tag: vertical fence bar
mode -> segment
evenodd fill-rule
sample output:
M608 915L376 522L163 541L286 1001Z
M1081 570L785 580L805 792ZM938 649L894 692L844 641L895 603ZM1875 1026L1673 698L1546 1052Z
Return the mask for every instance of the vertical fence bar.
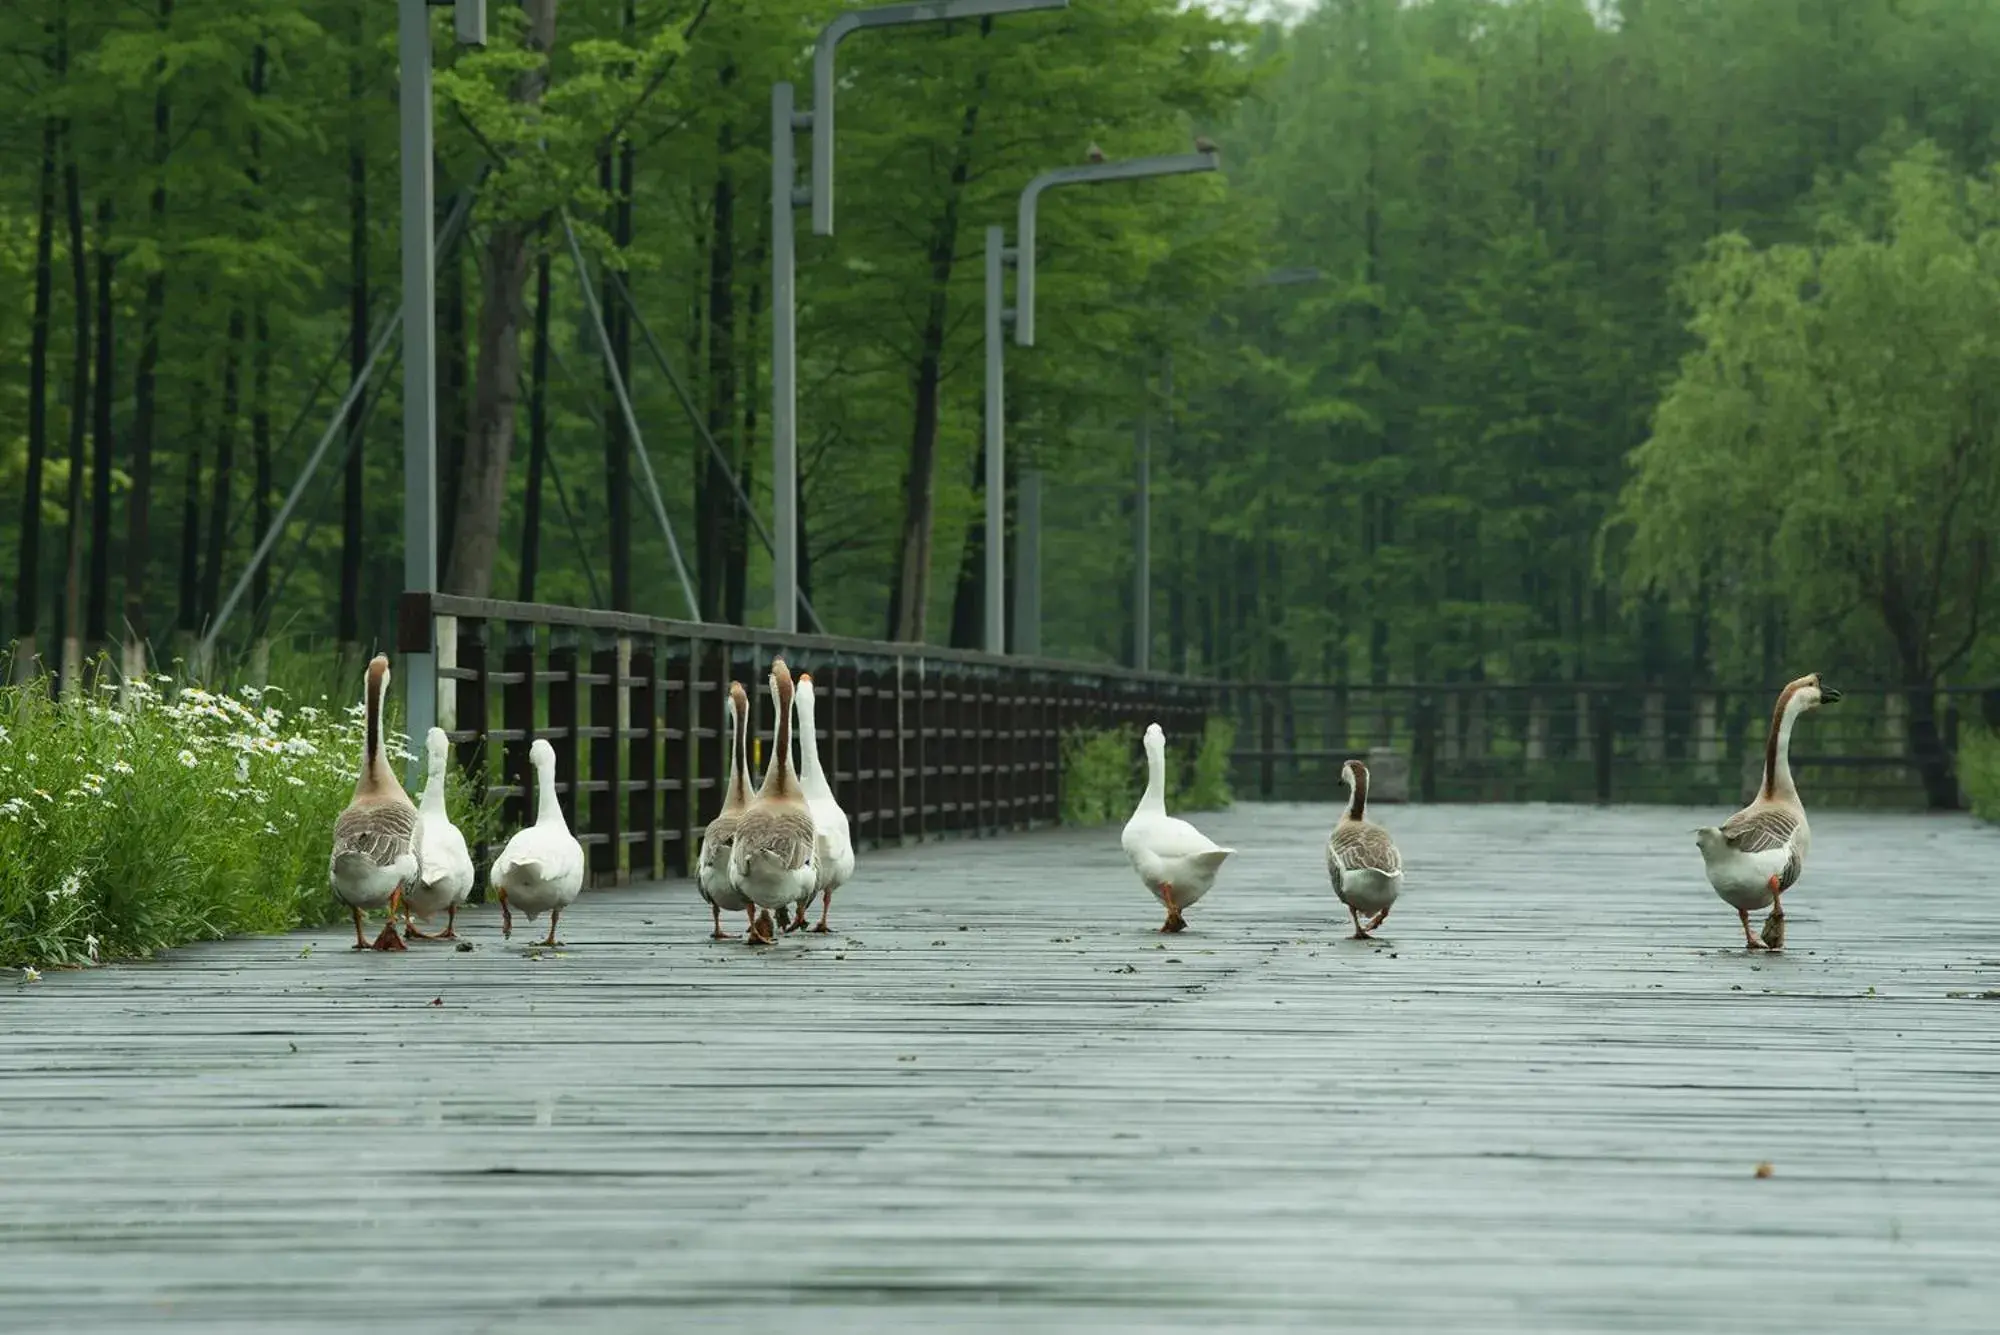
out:
M1613 781L1613 760L1615 753L1611 696L1606 692L1594 692L1591 700L1593 719L1592 740L1594 751L1595 792L1597 803L1606 804L1612 801Z
M560 625L551 630L546 691L547 697L548 738L554 751L558 803L565 806L566 821L588 849L593 832L583 822L588 806L579 800L578 763L579 694L577 633Z
M589 811L589 828L604 841L590 846L588 856L593 885L619 884L622 846L622 811L619 754L622 748L619 726L619 645L624 642L622 637L608 645L602 637L595 637L588 663L589 688L588 692L589 720L587 744L584 748L590 783L587 803L579 801L578 806Z
M637 837L630 863L635 878L658 879L663 873L659 779L664 688L657 637L649 635L640 641L626 640L628 678L620 692L626 708L623 725L627 730L627 791L628 829Z
M502 726L507 738L503 743L503 781L511 790L503 802L503 819L506 829L518 829L531 822L530 809L534 800L534 776L528 753L537 732L537 711L539 686L536 624L525 622L510 622L502 625L503 655Z

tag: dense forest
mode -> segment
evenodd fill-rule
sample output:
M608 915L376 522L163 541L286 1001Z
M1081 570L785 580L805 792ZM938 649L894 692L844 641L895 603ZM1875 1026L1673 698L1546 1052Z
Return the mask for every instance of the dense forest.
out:
M1099 661L1130 654L1135 435L1150 441L1153 664L1236 677L1379 680L1775 680L1802 664L1882 682L2000 680L1993 612L2000 494L2000 5L1961 0L1328 0L1282 24L1167 0L1074 0L1069 10L866 34L841 48L837 236L799 235L802 582L829 632L976 644L981 600L981 245L1036 171L1085 159L1185 151L1197 132L1220 143L1224 173L1057 192L1042 205L1037 348L1009 350L1008 470L1044 473L1044 650ZM390 0L14 0L0 20L0 493L0 640L17 642L17 667L100 652L164 664L186 653L247 574L225 649L366 647L388 637L401 580L395 17ZM809 47L833 0L496 2L485 50L455 49L446 9L437 18L441 566L449 590L687 615L634 459L647 452L706 618L769 624L768 558L735 492L769 515L769 96L774 79L810 87ZM250 557L325 432L333 445L266 564ZM642 440L627 440L610 370L632 385ZM582 275L605 309L608 357L595 336Z

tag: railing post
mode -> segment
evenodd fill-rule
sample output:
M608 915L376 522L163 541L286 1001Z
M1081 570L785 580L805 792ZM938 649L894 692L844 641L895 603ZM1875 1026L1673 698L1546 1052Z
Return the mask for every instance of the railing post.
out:
M568 798L566 817L570 827L588 848L591 830L582 822L589 810L579 799L578 771L578 730L579 716L578 653L576 632L566 627L554 627L551 632L548 660L548 738L554 751L558 804Z
M1425 691L1417 696L1414 722L1413 755L1418 783L1418 798L1425 803L1434 803L1437 799L1439 738L1437 701Z
M1592 741L1594 748L1596 799L1600 804L1608 804L1612 801L1613 783L1612 769L1615 750L1613 733L1612 700L1608 692L1595 692L1592 697L1592 712L1594 716Z
M628 710L623 697L621 664L629 662L629 641L620 635L608 649L599 638L590 655L589 723L588 766L592 788L588 804L590 829L605 841L591 846L589 856L593 886L622 883L623 810L620 756Z
M458 765L465 772L473 802L484 803L488 786L490 712L489 697L490 672L487 652L485 622L467 618L458 622L455 659L461 667L468 665L473 674L456 694L461 731L469 731L471 736L457 745L455 753ZM483 902L489 861L487 844L471 850L475 869L474 902Z
M503 804L503 819L507 829L518 829L530 823L535 781L529 757L530 747L536 735L536 712L538 689L538 628L532 622L503 623L502 727L504 731L502 777L511 790Z
M1274 795L1276 735L1276 714L1273 688L1266 686L1255 689L1261 712L1260 763L1260 797L1269 801Z

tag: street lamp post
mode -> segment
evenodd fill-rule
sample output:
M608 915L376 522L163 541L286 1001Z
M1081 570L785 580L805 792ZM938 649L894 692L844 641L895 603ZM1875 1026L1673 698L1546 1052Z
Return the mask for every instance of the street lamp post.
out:
M987 233L985 646L988 653L1004 653L1004 439L1003 422L1004 368L1004 263L1008 257L1002 228L992 227ZM1034 177L1020 195L1017 222L1015 340L1020 346L1034 346L1036 218L1041 194L1053 187L1216 171L1221 164L1213 151L1056 168ZM1022 480L1021 532L1017 555L1015 653L1040 653L1039 529L1042 479L1038 473L1025 473ZM1145 428L1142 417L1140 443L1142 481L1144 476ZM1141 496L1136 532L1144 535L1144 500ZM1139 666L1144 666L1144 648L1139 651Z
M1066 8L1070 0L919 0L841 14L822 29L814 46L812 111L796 112L793 86L788 82L775 83L772 94L772 209L773 579L775 627L789 634L797 630L798 590L795 249L793 210L810 204L814 234L833 235L833 163L835 52L845 38L858 30ZM810 176L804 188L796 183L793 135L800 130L811 132Z
M485 44L485 0L399 0L401 262L404 292L403 314L404 566L404 595L429 595L438 589L436 517L435 291L432 76L429 8L448 4L454 11L456 37L464 46ZM411 756L405 777L414 785L424 740L437 714L434 628L427 618L419 639L415 627L399 628L399 641L407 636L425 649L404 655L406 728Z

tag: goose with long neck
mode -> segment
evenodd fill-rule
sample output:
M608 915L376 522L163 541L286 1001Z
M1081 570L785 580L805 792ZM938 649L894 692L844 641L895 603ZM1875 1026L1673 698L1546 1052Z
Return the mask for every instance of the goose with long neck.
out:
M811 809L793 771L791 760L791 722L795 686L783 659L775 659L768 682L776 711L776 727L773 745L762 786L738 820L728 862L731 885L759 909L749 938L754 944L770 944L774 938L772 913L785 914L817 885L816 830Z
M417 808L421 848L419 877L403 892L404 935L416 940L455 940L455 910L466 902L474 881L474 869L465 836L449 819L446 801L449 745L446 732L435 726L426 733L427 780ZM413 917L431 918L441 911L448 916L444 931L429 934L416 928Z
M1404 873L1400 853L1385 828L1367 819L1369 773L1364 762L1349 759L1342 767L1342 779L1349 791L1349 800L1330 837L1326 852L1329 875L1338 898L1349 909L1354 928L1353 939L1364 940L1385 921L1400 892ZM1361 917L1362 912L1373 915L1364 927Z
M747 758L748 698L743 685L733 681L724 702L725 723L731 733L731 770L720 811L706 827L697 860L697 887L703 899L711 906L713 923L712 940L731 940L735 937L723 930L720 918L722 910L744 911L750 920L745 926L754 931L754 917L748 900L732 885L728 871L729 857L738 821L751 800Z
M1797 721L1805 712L1839 701L1842 693L1823 684L1817 673L1796 679L1783 688L1774 707L1766 739L1763 775L1757 797L1718 827L1700 827L1694 832L1709 882L1722 899L1736 909L1748 949L1781 949L1784 941L1784 915L1781 896L1801 878L1810 843L1810 830L1789 764L1789 747ZM1761 935L1751 928L1749 913L1769 908Z
M562 945L556 936L561 912L575 902L582 888L585 866L582 848L567 826L557 794L555 752L548 740L537 738L530 747L530 759L537 778L536 822L514 835L492 867L491 878L502 913L503 936L511 937L512 915L517 910L533 920L545 911L551 915L548 935L539 945L552 948Z
M1121 835L1121 844L1142 883L1164 907L1167 915L1160 932L1180 932L1186 928L1183 913L1209 891L1223 862L1235 850L1217 845L1187 821L1167 815L1164 796L1166 744L1163 731L1157 723L1147 727L1143 740L1148 766L1148 783Z
M856 864L848 817L835 798L817 755L815 724L816 691L810 673L799 674L795 699L800 755L800 785L812 814L816 831L815 863L818 873L815 887L821 900L821 912L814 933L827 933L831 895L851 878ZM806 916L804 903L799 906L795 926L804 927Z
M407 949L395 929L393 903L404 888L416 880L420 869L421 833L416 809L391 770L384 754L383 709L390 678L389 659L379 654L367 666L364 693L364 742L360 770L352 799L336 820L329 864L329 885L334 896L351 909L357 950L370 948L362 932L362 911L388 907L391 915L371 948L387 951Z

